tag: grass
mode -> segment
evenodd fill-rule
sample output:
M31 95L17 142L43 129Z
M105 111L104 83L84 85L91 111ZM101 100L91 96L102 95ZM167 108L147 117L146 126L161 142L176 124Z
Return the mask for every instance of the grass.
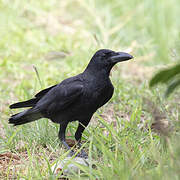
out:
M132 1L124 1L90 0L86 1L74 0L59 1L55 0L49 1L40 1L1 0L0 5L0 77L1 81L0 92L0 155L11 151L20 158L14 158L0 157L0 179L20 178L29 179L53 179L57 178L49 168L55 161L65 159L64 149L59 146L59 141L57 136L59 127L46 119L42 119L36 122L14 128L7 124L10 115L16 111L11 112L8 107L10 103L30 98L41 89L55 84L66 78L77 74L83 71L92 55L97 49L107 48L129 52L136 58L132 61L120 64L114 67L111 78L115 88L115 92L110 102L95 113L91 123L83 135L83 140L87 141L85 147L89 154L89 162L96 168L80 166L84 173L69 175L70 179L84 178L101 179L179 179L180 156L179 135L179 90L167 99L163 98L164 87L160 86L150 90L148 84L153 72L164 65L175 63L179 56L179 47L178 43L180 23L178 19L180 11L179 0L165 1L160 0L142 1L138 0ZM71 123L68 128L68 138L72 138L78 123ZM33 66L37 69L40 79L38 79ZM161 119L164 124L159 124ZM151 123L154 123L153 129Z

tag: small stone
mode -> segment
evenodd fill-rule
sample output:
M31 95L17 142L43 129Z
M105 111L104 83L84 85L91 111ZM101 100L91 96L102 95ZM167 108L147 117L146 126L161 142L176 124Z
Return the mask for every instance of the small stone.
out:
M78 166L77 167L75 163L77 163L85 166L89 166L88 159L81 158L79 157L75 157L74 159L71 157L66 157L64 160L60 161L59 161L51 167L52 172L54 172L54 174L58 174L60 171L64 171L63 172L64 175L68 174L72 174L72 172L78 173L77 172L80 170ZM66 167L64 170L65 165Z

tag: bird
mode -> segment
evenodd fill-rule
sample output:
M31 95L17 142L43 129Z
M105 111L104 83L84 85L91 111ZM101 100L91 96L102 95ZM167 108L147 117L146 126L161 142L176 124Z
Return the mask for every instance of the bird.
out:
M113 84L110 79L110 74L111 70L115 64L132 59L134 57L128 53L122 52L118 52L108 49L100 49L93 55L89 63L83 72L75 76L68 78L57 84L42 90L33 97L32 99L20 102L15 103L9 106L10 109L23 108L28 108L23 111L13 115L9 119L9 123L15 126L24 124L32 122L42 118L47 118L51 120L51 121L60 125L58 136L63 145L70 151L71 157L74 153L69 146L66 141L65 134L67 126L69 122L78 121L78 125L77 129L75 133L75 140L77 141L78 147L81 147L81 140L82 134L85 129L88 125L93 115L96 111L110 100L113 94L114 90ZM82 151L78 154L80 157L87 158L88 156L85 151L81 150Z

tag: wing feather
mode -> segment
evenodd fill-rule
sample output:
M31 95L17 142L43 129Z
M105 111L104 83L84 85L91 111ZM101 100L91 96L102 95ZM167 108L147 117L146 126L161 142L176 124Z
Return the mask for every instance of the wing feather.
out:
M82 83L78 82L78 84L75 80L75 82L69 83L62 83L56 86L43 96L38 102L36 107L41 111L44 112L49 115L56 114L59 110L59 112L63 110L69 106L76 101L78 97L82 94L83 90L83 86Z
M36 98L41 98L43 96L50 90L56 86L58 85L54 85L50 87L42 90L35 95Z

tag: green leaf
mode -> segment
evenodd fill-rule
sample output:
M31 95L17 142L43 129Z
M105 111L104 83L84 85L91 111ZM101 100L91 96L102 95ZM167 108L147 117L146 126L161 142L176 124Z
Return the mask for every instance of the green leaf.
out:
M163 70L157 73L151 80L149 86L150 84L150 88L151 87L158 83L165 83L178 74L180 74L180 64L179 64L177 65L176 65L168 69Z
M176 87L180 85L180 79L178 79L176 80L171 83L170 84L167 89L165 95L167 97L176 89L174 88L178 88Z

